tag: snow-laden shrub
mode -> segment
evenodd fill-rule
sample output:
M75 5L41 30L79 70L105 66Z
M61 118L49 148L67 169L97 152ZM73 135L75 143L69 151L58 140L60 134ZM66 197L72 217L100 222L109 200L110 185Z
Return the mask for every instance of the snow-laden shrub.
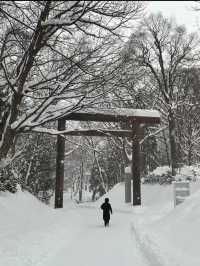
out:
M17 191L17 183L18 185L16 178L15 180L15 175L14 177L13 173L9 167L7 167L0 170L0 191L8 191L12 193L18 192Z
M149 173L147 177L142 178L142 182L145 183L158 183L163 184L170 183L174 180L179 181L181 180L196 181L196 179L200 178L200 165L194 165L190 166L184 165L182 167L177 169L177 173L174 179L171 175L171 170L168 166L164 166L158 167L153 171Z
M156 183L163 184L170 184L173 180L173 178L171 174L171 169L167 166L160 166L162 167L158 167L153 171L148 174L148 176L144 177L142 181L144 183L148 183L152 184Z
M189 166L185 165L181 167L178 171L176 176L176 180L183 180L196 181L196 179L200 178L200 166L196 165L193 165Z

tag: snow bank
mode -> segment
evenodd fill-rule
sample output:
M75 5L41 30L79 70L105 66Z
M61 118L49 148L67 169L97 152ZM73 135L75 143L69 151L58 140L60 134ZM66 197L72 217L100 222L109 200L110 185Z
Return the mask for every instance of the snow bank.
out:
M173 185L160 186L159 184L152 185L146 184L142 184L141 190L142 192L142 206L133 207L130 211L130 204L124 204L124 183L119 183L108 193L98 200L97 204L99 204L103 201L105 197L109 197L113 208L117 211L131 212L133 216L131 225L131 229L137 240L138 244L151 265L156 266L199 266L200 264L199 248L200 242L200 232L199 228L200 222L200 182L198 179L197 182L191 182L190 185L191 196L183 203L174 208L173 189Z
M155 265L170 266L199 266L200 264L199 248L200 242L200 232L199 228L200 222L200 181L190 183L191 189L191 195L181 204L174 208L171 203L167 202L167 194L165 194L173 186L169 186L163 190L164 194L160 202L160 194L158 188L156 193L157 199L157 203L160 208L156 208L156 204L149 205L150 208L135 209L135 216L132 223L132 227L136 234L139 242L147 257L155 258ZM151 194L153 198L152 190Z
M2 235L3 234L14 232L15 230L20 233L21 228L23 232L30 227L35 226L37 221L41 222L42 217L46 214L47 216L52 211L38 200L28 192L23 192L19 191L14 194L7 192L0 192L0 202L1 224L1 230L2 226L5 227L5 231L0 230ZM23 227L21 226L23 223Z
M63 246L67 246L72 242L73 238L79 231L78 223L80 225L81 216L78 212L74 213L72 209L67 210L61 209L57 210L53 209L42 203L29 193L20 191L15 194L7 193L0 193L0 236L1 240L0 251L0 266L41 266L48 265L45 260L48 260L58 252ZM65 211L66 215L63 215Z
M70 193L64 195L64 209L54 209L43 204L27 192L19 192L15 194L5 193L0 193L0 233L2 246L0 244L0 265L5 266L43 266L50 265L49 261L57 261L59 252L63 251L63 263L70 259L70 254L79 254L79 250L75 248L82 236L82 243L94 246L94 254L99 254L99 250L95 250L95 245L99 247L103 245L105 236L100 229L105 229L97 224L102 222L101 213L99 208L105 197L109 197L114 211L111 221L112 225L109 232L113 232L112 236L114 240L110 239L110 246L113 240L120 244L119 236L123 236L123 242L118 248L122 253L128 249L123 243L130 240L130 235L133 236L133 250L136 250L136 245L143 254L150 266L200 266L200 260L199 250L200 240L200 232L199 228L200 222L200 181L195 182L191 182L191 196L183 203L174 208L173 203L173 185L161 186L157 184L154 185L142 184L142 206L133 207L129 204L124 204L124 183L119 183L110 191L95 203L76 204L70 200ZM101 240L92 238L93 230L98 237L102 235ZM128 228L125 235L122 234L124 228ZM90 240L86 241L89 233L91 237ZM65 250L69 251L65 258ZM75 260L72 255L71 261ZM77 265L72 263L68 265ZM143 266L148 264L139 264ZM91 209L87 208L89 205Z
M179 176L182 175L184 180L184 178L191 178L191 180L193 180L200 179L200 167L197 165L188 166L184 165L180 170L180 173L178 174Z
M153 174L157 176L157 175L160 176L164 174L168 174L166 173L171 171L171 170L169 166L160 166L162 167L158 167L151 173Z
M200 166L198 165L190 165L192 166L183 165L178 169L176 179L183 179L190 178L191 180L200 179ZM171 172L171 168L168 166L160 166L153 170L149 175L161 176L168 173L169 172Z
M179 205L174 209L166 216L161 219L156 225L157 230L157 234L163 237L162 241L165 246L169 244L170 250L172 254L177 257L177 255L182 262L181 265L184 266L192 265L193 266L199 266L200 264L199 248L200 242L200 190L186 199L185 202Z

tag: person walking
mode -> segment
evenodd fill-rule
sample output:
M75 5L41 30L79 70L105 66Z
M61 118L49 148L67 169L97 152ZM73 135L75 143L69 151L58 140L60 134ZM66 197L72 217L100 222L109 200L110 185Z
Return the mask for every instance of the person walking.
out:
M105 202L101 205L101 209L103 210L103 218L105 227L108 226L109 226L110 214L111 213L112 215L112 208L110 203L109 202L109 198L105 198Z

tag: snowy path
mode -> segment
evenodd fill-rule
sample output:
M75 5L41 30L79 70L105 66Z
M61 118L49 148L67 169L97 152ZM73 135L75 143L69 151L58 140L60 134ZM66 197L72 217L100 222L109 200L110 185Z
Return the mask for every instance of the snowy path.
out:
M100 266L104 265L125 266L131 266L135 265L140 266L149 266L138 247L137 242L131 228L130 219L132 214L115 212L111 218L111 223L109 228L105 228L103 225L100 210L85 208L78 208L79 215L81 215L80 225L82 228L81 230L70 243L70 245L64 245L58 253L48 263L49 266L63 266L67 265L74 266ZM66 233L66 239L68 237Z
M79 207L75 206L54 210L50 208L47 210L45 206L41 208L39 203L36 217L34 213L26 215L23 210L19 210L23 215L16 211L16 219L4 224L6 229L4 231L0 224L2 244L0 244L0 266L123 266L155 266L148 263L141 249L141 245L138 242L137 237L132 227L131 221L134 213L125 211L115 211L111 218L110 226L107 228L103 227L102 212L98 207L92 206L89 208L83 205Z
M103 200L93 203L86 203L77 205L66 196L63 209L54 209L43 204L27 192L19 192L15 194L5 193L0 193L0 266L122 266L200 266L199 249L199 217L200 209L199 205L200 193L196 193L183 204L174 209L173 205L172 196L172 187L150 186L143 187L143 193L145 196L143 199L144 206L138 207L134 207L123 203L124 185L118 184L109 195L114 210L109 228L103 227L102 212L99 207ZM200 184L195 183L195 190L200 189Z

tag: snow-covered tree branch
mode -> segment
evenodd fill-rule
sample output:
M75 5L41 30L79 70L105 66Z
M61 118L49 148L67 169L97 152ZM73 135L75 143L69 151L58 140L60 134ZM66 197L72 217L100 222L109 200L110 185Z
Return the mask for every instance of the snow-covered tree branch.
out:
M5 1L0 6L1 27L0 40L0 86L3 96L1 102L3 106L0 115L0 159L7 156L13 144L16 134L29 130L37 126L44 126L48 122L58 118L63 114L68 114L95 103L102 95L101 86L108 78L110 69L105 67L112 62L112 51L118 47L120 42L115 41L122 37L121 29L127 26L128 21L136 19L142 9L142 3L138 1L127 2L91 1L21 1ZM60 105L60 100L64 100Z

